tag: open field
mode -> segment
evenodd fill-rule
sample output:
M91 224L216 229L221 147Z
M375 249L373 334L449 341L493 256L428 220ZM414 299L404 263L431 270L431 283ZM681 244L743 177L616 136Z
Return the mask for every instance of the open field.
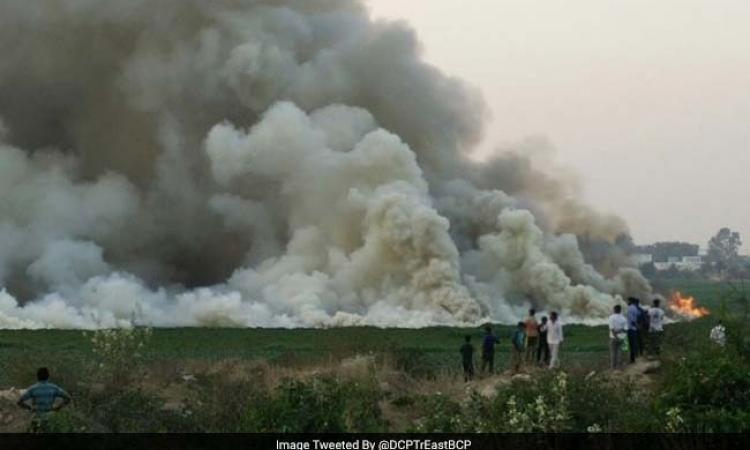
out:
M156 329L144 354L146 361L179 361L263 360L271 364L287 367L295 367L341 360L360 354L392 355L413 360L414 365L421 365L426 372L443 372L459 374L460 369L460 357L457 351L467 333L473 335L475 346L479 345L482 334L480 329L435 327L422 329L395 329L353 328L284 330L272 329ZM29 369L47 364L52 369L72 359L84 359L92 357L88 340L82 331L45 330L41 331L14 331L2 330L0 334L0 352L3 361L23 362ZM592 327L580 325L567 325L565 329L564 361L567 367L601 369L608 364L607 330L605 326ZM496 332L501 339L496 363L502 371L507 368L509 362L511 326L495 326ZM668 327L670 333L682 333L689 329L691 333L707 335L712 321L707 319L687 324L678 324ZM23 380L12 377L18 370L4 370L0 375L0 387L23 385Z
M746 288L750 295L750 280L746 280L727 283L701 280L683 279L675 280L659 280L652 283L654 290L668 297L671 291L675 290L680 291L683 295L694 296L700 305L707 307L715 313L719 312L722 306L722 299L731 298L733 294ZM726 307L731 311L737 311L740 305L736 302L728 301Z
M511 326L494 326L501 341L495 362L500 374L467 384L462 381L458 349L466 333L474 336L474 346L479 346L482 329L438 327L419 329L338 328L332 329L225 329L191 328L152 330L143 348L133 347L120 354L106 355L92 343L93 332L67 330L0 330L0 395L0 431L20 431L26 420L10 403L17 392L8 389L31 385L36 367L49 366L55 381L67 388L78 401L57 430L66 431L259 431L279 430L304 431L321 425L305 417L330 407L334 417L320 418L325 423L339 423L329 431L397 431L504 430L505 415L490 424L479 425L472 408L490 408L490 415L507 410L508 395L517 389L531 401L539 395L556 395L551 371L527 366L521 388L509 372ZM576 400L571 402L571 419L559 429L584 431L593 421L611 431L665 430L651 414L663 414L666 409L648 398L671 384L667 377L681 368L683 356L719 355L708 340L709 329L716 323L716 316L667 325L663 350L664 370L652 370L649 362L622 373L608 371L608 336L606 326L566 325L561 367L568 375ZM717 284L686 282L674 286L710 308L719 310L720 294ZM586 412L602 395L612 397L620 406L599 405L596 414ZM445 416L436 422L430 418L436 409ZM641 411L628 416L619 410Z
M230 329L192 328L154 330L151 342L143 354L147 360L160 361L199 360L214 361L226 359L259 360L282 366L296 366L344 359L359 354L398 354L405 358L417 358L426 371L456 373L461 369L457 350L466 334L474 335L474 344L479 345L482 334L481 329L467 328L435 327L420 329L381 329L368 327L324 329ZM57 366L57 361L91 357L89 341L84 332L71 330L0 330L0 354L5 362L23 360L31 366ZM565 359L568 366L600 369L606 366L608 359L607 331L605 326L567 325L565 329ZM673 288L681 290L684 294L696 296L701 304L713 310L719 309L721 284L708 282L676 281ZM498 362L500 369L507 368L509 361L511 326L498 326L494 330L501 339ZM670 328L680 333L688 327L706 335L712 319L689 324L678 324ZM8 369L0 372L0 387L17 385L23 380L13 380Z

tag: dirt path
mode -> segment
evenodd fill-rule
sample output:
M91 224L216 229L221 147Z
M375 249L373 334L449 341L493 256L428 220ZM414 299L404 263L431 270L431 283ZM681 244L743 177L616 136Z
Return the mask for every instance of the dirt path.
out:
M26 411L18 407L16 403L24 391L16 388L11 388L4 390L0 390L0 432L8 433L11 432L24 432L28 426L30 419L30 414Z

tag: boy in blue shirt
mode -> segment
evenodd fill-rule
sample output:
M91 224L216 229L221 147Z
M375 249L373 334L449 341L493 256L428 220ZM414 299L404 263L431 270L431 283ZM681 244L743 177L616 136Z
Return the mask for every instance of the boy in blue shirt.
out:
M40 368L37 372L37 383L27 389L17 402L18 406L33 412L35 416L32 418L31 431L35 432L45 431L49 416L52 411L57 411L69 404L71 400L71 396L62 389L49 381L49 372L47 368ZM55 407L55 400L59 398L63 400ZM27 403L31 400L31 404Z
M511 364L513 373L518 373L520 370L523 358L526 335L525 330L525 322L518 322L517 326L512 335L511 341L512 345L512 351Z

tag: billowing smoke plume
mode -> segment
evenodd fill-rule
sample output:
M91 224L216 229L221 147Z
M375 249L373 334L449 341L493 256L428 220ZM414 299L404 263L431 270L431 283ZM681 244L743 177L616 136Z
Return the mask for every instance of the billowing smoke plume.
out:
M648 293L648 283L622 259L608 257L604 272L587 263L578 241L604 244L605 255L613 255L615 238L628 232L621 221L601 216L580 203L574 182L550 172L533 154L539 143L522 143L481 164L465 157L480 138L485 107L476 92L421 61L418 40L405 24L372 21L361 3L343 0L152 1L44 0L0 3L0 286L0 327L104 327L149 324L159 326L327 326L348 325L413 326L514 320L531 304L542 310L556 309L571 320L601 319L620 296Z

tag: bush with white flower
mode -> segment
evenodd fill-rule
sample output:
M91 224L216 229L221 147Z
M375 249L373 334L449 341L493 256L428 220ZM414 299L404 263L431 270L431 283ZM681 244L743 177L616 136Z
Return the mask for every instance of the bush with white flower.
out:
M559 372L553 379L548 392L539 392L532 401L522 401L512 394L506 403L505 423L507 423L507 428L501 430L508 432L558 432L566 430L569 425L570 417L567 398L567 375L563 372Z
M148 328L124 328L120 329L102 329L86 333L94 360L95 371L103 378L114 378L125 379L134 373L133 369L138 367L142 362L145 349L152 336L152 330Z

